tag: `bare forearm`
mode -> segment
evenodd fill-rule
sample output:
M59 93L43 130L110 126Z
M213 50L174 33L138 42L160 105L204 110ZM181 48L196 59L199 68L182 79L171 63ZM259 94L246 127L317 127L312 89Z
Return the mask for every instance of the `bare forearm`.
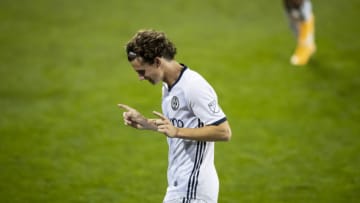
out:
M185 139L195 140L204 141L229 141L231 137L231 132L230 128L227 123L225 125L225 123L218 126L207 126L200 128L178 128L177 132L175 136L175 137Z

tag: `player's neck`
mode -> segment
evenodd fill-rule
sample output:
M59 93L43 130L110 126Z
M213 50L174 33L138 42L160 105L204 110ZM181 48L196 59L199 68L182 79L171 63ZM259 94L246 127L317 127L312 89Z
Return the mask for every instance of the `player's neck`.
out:
M180 76L181 72L183 68L183 66L176 61L174 60L166 64L164 71L164 76L163 81L170 87L177 81Z

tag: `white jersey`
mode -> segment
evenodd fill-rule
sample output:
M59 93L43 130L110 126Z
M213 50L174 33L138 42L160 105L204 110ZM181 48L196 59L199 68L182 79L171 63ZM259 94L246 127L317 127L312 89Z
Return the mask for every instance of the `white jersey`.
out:
M214 164L214 142L197 141L175 138L168 138L169 152L168 159L169 162L167 175L168 181L168 186L166 195L164 201L181 198L185 201L192 199L201 199L210 202L217 202L219 187L219 183L218 178ZM165 82L162 89L162 110L164 115L172 122L175 127L184 128L197 128L206 125L218 125L227 120L225 115L218 104L217 96L214 90L204 78L196 72L191 70L182 64L184 67L179 77L172 87L168 87Z

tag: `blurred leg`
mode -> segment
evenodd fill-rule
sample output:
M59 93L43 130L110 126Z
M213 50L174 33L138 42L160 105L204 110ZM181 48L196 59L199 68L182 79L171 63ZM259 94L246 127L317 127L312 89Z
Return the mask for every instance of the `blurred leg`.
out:
M291 29L292 29L297 39L297 46L295 51L291 58L291 63L294 65L303 65L307 64L310 58L313 54L315 52L316 48L314 40L314 30L315 32L314 23L314 16L312 10L312 6L310 0L284 0L284 5L287 12L287 15L289 19Z

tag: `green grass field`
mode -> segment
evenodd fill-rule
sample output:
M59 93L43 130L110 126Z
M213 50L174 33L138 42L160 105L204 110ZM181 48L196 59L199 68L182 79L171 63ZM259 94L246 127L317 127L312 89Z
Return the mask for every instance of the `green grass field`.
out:
M290 30L280 1L211 0L207 1L142 1L44 0L20 1L0 0L0 202L9 203L39 202L60 203L69 202L118 203L161 202L166 189L167 145L165 137L159 134L131 129L123 126L122 111L115 106L121 102L135 107L149 117L152 110L160 110L161 87L138 81L126 59L123 47L138 29L149 28L165 31L178 47L177 60L186 64L206 77L217 91L219 99L232 127L233 135L231 142L216 144L216 164L220 181L219 203L286 203L318 203L359 202L360 196L360 29L358 25L360 4L358 0L340 1L313 1L316 18L316 33L318 50L312 61L306 67L294 67L289 64L289 59L295 47L295 40Z

